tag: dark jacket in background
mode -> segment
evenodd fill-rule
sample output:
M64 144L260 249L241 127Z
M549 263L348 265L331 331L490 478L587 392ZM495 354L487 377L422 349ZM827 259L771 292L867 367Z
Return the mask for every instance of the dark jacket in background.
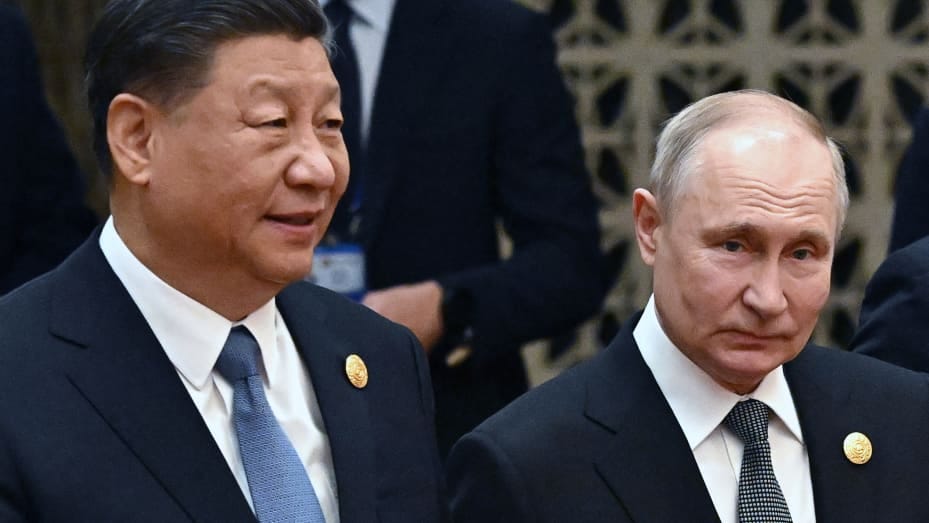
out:
M596 203L590 188L570 98L555 62L555 51L548 19L508 0L397 0L386 44L372 111L364 173L364 218L361 235L365 248L369 290L437 278L444 288L462 290L473 297L473 355L465 363L450 369L444 362L451 344L441 342L431 355L440 445L445 450L461 435L528 388L519 348L523 342L566 332L597 311L603 296ZM506 229L513 241L513 255L503 262L498 240L498 223Z
M929 372L929 238L923 238L890 254L879 267L866 287L860 315L858 329L849 346L851 350L872 356L916 371Z
M894 192L895 208L892 225L889 252L895 251L929 234L929 161L929 107L923 107L914 120L912 140L905 154L897 175Z
M85 239L96 223L96 217L84 205L84 187L82 177L62 129L46 103L34 46L27 24L20 11L11 6L0 4L0 295L55 266Z

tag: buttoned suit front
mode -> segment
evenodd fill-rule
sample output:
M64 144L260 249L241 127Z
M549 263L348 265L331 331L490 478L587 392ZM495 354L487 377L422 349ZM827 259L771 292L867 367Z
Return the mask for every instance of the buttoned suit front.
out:
M141 314L103 256L96 233L57 269L0 299L0 521L147 521L252 522L256 521L229 468L176 371ZM277 296L277 305L310 375L331 447L342 523L444 521L445 511L438 456L434 443L431 388L422 349L408 331L339 296L304 282L287 288ZM355 388L346 374L345 361L350 354L358 354L368 366L369 378L366 388Z
M521 397L461 440L452 450L447 469L454 517L457 523L524 522L620 522L719 521L718 517L687 440L633 340L634 317L604 352ZM929 380L922 375L843 351L808 345L795 360L783 366L795 403L809 459L817 522L822 523L896 521L929 521L929 504L923 488L929 478L929 453L924 439L929 430ZM873 456L865 465L852 464L843 451L843 441L850 432L863 432L873 443Z

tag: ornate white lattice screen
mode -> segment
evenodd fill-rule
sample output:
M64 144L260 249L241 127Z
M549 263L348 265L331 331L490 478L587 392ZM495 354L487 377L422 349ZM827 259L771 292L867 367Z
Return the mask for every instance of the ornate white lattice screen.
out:
M852 201L846 228L836 255L831 299L823 312L814 340L827 345L844 346L853 330L865 283L885 256L892 206L892 186L895 172L910 135L909 119L923 102L929 73L929 1L917 0L523 0L526 4L551 14L560 51L559 61L577 101L577 114L582 127L587 160L602 207L603 243L617 277L601 317L583 328L575 340L556 340L550 350L527 350L535 382L596 351L630 313L643 305L650 291L650 275L638 257L632 234L630 192L646 183L655 136L662 121L691 101L715 92L746 87L761 88L787 96L825 120L828 131L846 147ZM561 356L548 359L550 351ZM574 347L562 353L559 347Z

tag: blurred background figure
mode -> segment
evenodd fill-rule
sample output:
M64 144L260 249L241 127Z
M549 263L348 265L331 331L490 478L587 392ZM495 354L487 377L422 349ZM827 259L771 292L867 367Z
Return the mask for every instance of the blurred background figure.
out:
M436 398L438 436L442 453L461 435L528 388L519 348L525 342L566 332L596 312L604 295L596 204L585 168L572 102L555 62L555 50L547 18L511 1L390 0L322 0L333 27L337 46L332 63L343 90L344 133L352 166L348 191L341 201L329 233L330 257L318 250L312 276L320 282L355 283L339 289L413 331L429 353ZM511 241L513 251L504 256L499 241L500 225Z
M891 236L888 252L893 252L914 242L929 234L929 160L929 107L923 107L915 117L912 140L906 152L898 172L894 188L894 212L891 231Z
M0 295L53 268L69 254L87 235L96 223L96 217L84 204L84 180L71 152L64 132L46 102L32 37L22 13L10 3L0 3L0 122L0 156L4 165L0 170Z
M926 342L929 325L925 320L929 305L929 205L929 107L923 107L915 114L912 138L901 163L894 187L894 210L888 254L869 281L863 297L857 331L847 347L851 350L872 356L919 372L929 372L929 349Z

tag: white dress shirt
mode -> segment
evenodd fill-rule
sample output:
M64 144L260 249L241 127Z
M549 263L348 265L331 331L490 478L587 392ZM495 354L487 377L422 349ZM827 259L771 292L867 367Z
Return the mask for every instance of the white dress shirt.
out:
M808 457L794 403L781 366L769 373L754 391L743 397L722 387L688 358L670 341L661 327L652 295L634 331L634 338L645 361L651 371L685 435L722 523L737 523L738 484L744 444L722 421L738 401L751 398L764 402L772 411L769 422L769 437L774 471L786 500L794 523L815 522L815 515Z
M213 368L232 327L244 324L259 343L264 371L264 390L272 410L302 460L319 501L327 523L339 523L337 488L329 443L316 397L307 372L273 298L240 322L234 323L165 283L137 259L119 236L112 216L103 227L99 243L105 257L139 309L170 360L228 464L249 504L252 502L232 420L233 387Z
M349 31L358 62L361 84L360 88L361 106L361 140L366 144L369 131L372 108L381 64L389 30L391 17L395 6L395 0L345 0L354 12ZM322 0L321 4L324 8L330 0Z

